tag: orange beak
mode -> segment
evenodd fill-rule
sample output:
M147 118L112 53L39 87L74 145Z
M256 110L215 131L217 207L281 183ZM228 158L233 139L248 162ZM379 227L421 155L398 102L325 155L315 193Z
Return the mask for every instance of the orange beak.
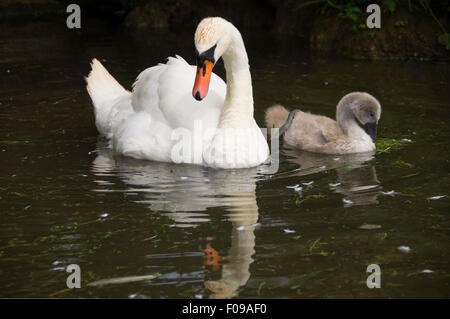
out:
M194 86L192 92L193 97L200 102L207 95L211 77L212 70L214 65L211 61L207 60L203 60L203 65L197 67L196 76Z

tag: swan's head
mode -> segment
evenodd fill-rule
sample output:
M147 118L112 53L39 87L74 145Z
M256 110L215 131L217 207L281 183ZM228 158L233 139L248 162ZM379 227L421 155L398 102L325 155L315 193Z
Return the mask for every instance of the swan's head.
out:
M194 98L200 101L207 95L210 80L213 67L218 60L225 52L229 47L232 40L232 30L236 30L231 23L220 17L210 17L202 20L197 27L194 39L197 64L197 69L195 81L192 93Z
M371 138L374 143L375 143L377 136L377 127L381 114L381 106L377 99L371 95L367 93L363 92L353 92L344 96L341 100L338 105L338 112L337 116L339 116L339 107L349 107L351 111L356 119L363 127L366 132Z

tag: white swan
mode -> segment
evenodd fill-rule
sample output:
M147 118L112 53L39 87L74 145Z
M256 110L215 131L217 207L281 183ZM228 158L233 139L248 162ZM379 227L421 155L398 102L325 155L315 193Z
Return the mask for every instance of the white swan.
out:
M221 18L204 18L198 26L195 35L195 44L197 59L197 70L180 57L169 58L167 63L149 68L140 73L130 92L123 88L95 58L92 62L92 70L87 78L87 89L93 102L97 127L100 133L111 139L113 148L116 152L133 158L169 162L198 164L218 168L241 168L258 166L268 158L269 152L267 142L253 117L253 100L251 78L246 50L240 32L229 22ZM211 71L213 67L221 56L226 70L227 84Z

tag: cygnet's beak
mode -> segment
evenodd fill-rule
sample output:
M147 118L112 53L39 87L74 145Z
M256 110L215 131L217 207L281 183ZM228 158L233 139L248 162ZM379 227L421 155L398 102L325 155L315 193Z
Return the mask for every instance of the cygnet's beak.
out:
M371 138L374 143L376 142L377 136L377 123L373 122L369 122L371 123L366 123L364 126L364 128L366 132Z

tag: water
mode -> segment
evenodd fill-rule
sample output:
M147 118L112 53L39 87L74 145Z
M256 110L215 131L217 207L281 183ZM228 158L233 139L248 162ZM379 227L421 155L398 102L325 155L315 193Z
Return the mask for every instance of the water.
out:
M376 298L449 297L450 268L449 163L449 64L409 62L370 62L313 58L304 50L257 32L245 31L244 35L251 63L255 101L255 118L263 126L264 109L276 102L333 117L338 99L349 91L365 90L377 97L383 106L379 137L413 140L401 150L376 155L326 156L283 149L279 173L270 176L262 174L256 169L218 171L200 167L139 161L113 156L95 129L91 105L83 80L89 70L88 61L93 57L103 59L106 66L119 81L129 88L139 71L177 53L193 63L192 29L180 34L150 34L140 39L131 39L125 32L94 20L85 22L81 31L67 30L58 22L2 26L0 45L0 179L0 297L66 297L175 298L260 297L287 298ZM82 289L67 289L65 269L70 263L81 266ZM381 266L381 289L368 289L366 267L373 262ZM214 69L223 76L223 65Z

